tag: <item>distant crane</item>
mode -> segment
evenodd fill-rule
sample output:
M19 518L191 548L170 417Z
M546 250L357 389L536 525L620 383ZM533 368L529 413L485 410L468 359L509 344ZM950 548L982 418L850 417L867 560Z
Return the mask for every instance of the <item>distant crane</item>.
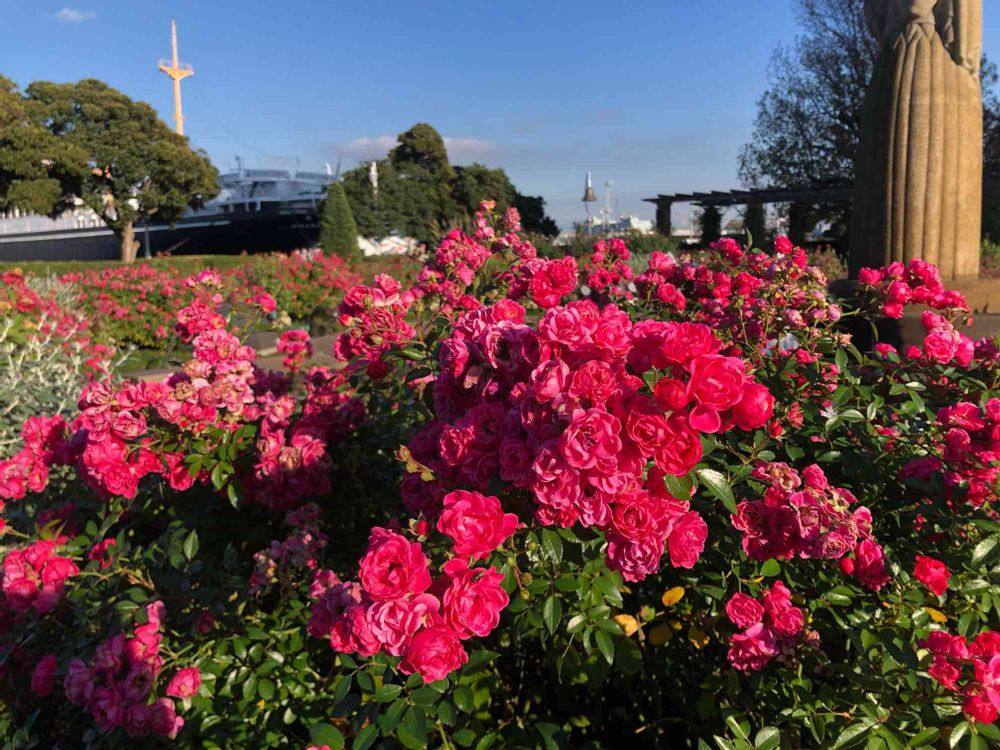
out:
M174 113L175 129L178 135L184 135L184 130L181 97L181 80L194 74L193 68L190 64L178 62L178 52L176 24L172 19L171 24L172 60L160 60L157 68L173 80L174 106Z

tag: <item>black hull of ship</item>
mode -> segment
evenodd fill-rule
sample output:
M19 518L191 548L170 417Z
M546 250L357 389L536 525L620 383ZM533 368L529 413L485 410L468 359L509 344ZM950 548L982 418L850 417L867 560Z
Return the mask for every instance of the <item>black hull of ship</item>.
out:
M237 214L183 219L175 225L149 225L148 230L148 246L151 254L200 255L282 252L316 246L318 237L318 220L312 212L288 214ZM119 241L109 229L101 227L65 230L19 235L0 235L0 261L14 261L118 260L120 256ZM136 239L140 244L137 256L144 257L147 244L146 228L139 224L136 228Z

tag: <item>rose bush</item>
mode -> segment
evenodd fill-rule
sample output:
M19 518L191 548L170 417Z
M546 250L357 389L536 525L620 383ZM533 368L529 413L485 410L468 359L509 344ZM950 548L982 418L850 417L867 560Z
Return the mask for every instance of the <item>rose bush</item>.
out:
M192 358L164 383L94 382L83 390L76 415L27 420L21 445L0 463L0 496L7 502L0 625L0 724L14 746L89 747L168 742L185 747L604 747L833 748L984 747L999 741L1000 671L1000 528L995 511L1000 440L1000 352L994 340L970 341L959 329L969 310L926 263L864 271L859 303L831 299L824 274L783 237L769 253L724 240L698 258L657 252L637 271L622 240L600 241L587 261L541 258L520 235L516 211L497 216L485 203L473 233L451 232L413 281L383 275L347 290L339 304L338 370L302 367L311 342L304 330L283 337L286 372L264 372L243 340L248 318L225 307L220 278L203 274L184 284L192 295L176 313L177 331L191 343ZM909 305L924 305L925 340L900 352L880 343L869 354L855 348L841 321L861 315L902 315ZM56 467L70 487L49 480Z

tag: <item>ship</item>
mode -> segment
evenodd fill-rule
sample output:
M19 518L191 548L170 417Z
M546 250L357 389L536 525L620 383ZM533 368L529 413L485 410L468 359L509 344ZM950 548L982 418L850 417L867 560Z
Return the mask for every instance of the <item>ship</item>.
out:
M316 246L319 232L319 210L329 185L335 178L330 174L293 170L244 168L242 160L237 159L238 170L219 176L220 194L201 209L189 210L174 224L152 223L135 225L140 256L207 254L231 254L283 251ZM17 210L0 213L0 260L28 261L35 260L112 260L120 258L120 243L110 228L89 208L79 204L56 218L24 214Z

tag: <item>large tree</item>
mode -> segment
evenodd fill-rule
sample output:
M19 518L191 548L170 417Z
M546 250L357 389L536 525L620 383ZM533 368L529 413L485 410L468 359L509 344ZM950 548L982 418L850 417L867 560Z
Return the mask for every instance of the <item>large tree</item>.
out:
M203 152L193 150L186 138L173 132L147 103L137 102L99 80L88 79L75 83L34 82L17 98L8 85L3 96L14 122L13 127L33 134L29 143L0 133L0 189L6 202L32 210L56 215L76 198L92 209L119 236L122 261L132 262L138 246L134 234L134 224L152 219L163 222L176 221L188 207L200 207L218 192L218 173ZM36 163L40 154L48 174L27 169Z
M837 179L853 179L853 162L859 140L861 107L879 49L867 26L864 15L864 0L796 0L798 23L803 32L791 48L780 45L773 54L769 69L770 89L760 98L753 138L742 150L738 172L745 185L756 187L770 186L801 187Z
M860 138L861 108L880 47L869 31L864 12L865 0L794 0L799 27L803 31L791 47L780 45L773 54L768 73L770 87L759 100L753 137L739 155L739 177L748 187L806 187L833 181L853 181L854 161ZM995 94L996 66L984 58L982 73L987 169L1000 164L1000 107ZM806 206L806 224L822 218L845 220L846 206Z
M439 238L443 232L455 225L469 226L482 200L495 200L501 210L514 206L522 213L522 225L526 231L552 236L558 233L557 225L545 214L543 198L520 195L503 169L489 167L476 163L465 166L451 166L443 139L432 126L422 123L416 125L398 137L398 144L385 159L376 162L378 188L376 193L369 180L370 164L366 163L343 174L343 184L361 234L371 237L381 237L394 232L431 242Z

